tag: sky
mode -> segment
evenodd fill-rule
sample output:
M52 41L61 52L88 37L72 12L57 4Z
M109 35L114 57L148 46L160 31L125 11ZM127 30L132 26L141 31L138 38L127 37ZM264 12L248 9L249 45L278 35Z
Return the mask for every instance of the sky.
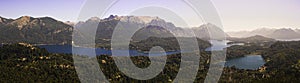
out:
M253 30L259 28L300 28L300 0L211 0L215 7L221 19L223 25L224 31L230 31ZM102 17L96 13L91 15L90 17L94 16L98 16L102 18L109 16L110 14L121 15L144 15L157 16L175 24L176 26L183 27L195 27L200 26L203 22L195 13L190 7L178 0L120 0L118 3L114 4L106 14ZM80 9L85 5L85 0L1 0L0 3L0 17L12 18L14 19L26 15L36 17L40 17L49 16L61 21L80 21L88 19L88 17L84 18L78 18L79 13L83 10ZM144 7L138 7L140 6L146 6ZM150 6L152 7L145 7Z
M212 0L221 18L225 31L234 31L247 30L251 30L264 27L267 28L300 28L300 0Z
M25 15L29 16L38 17L42 17L47 16L52 17L58 20L65 21L75 21L77 17L81 7L84 3L86 1L82 0L1 0L0 3L0 16L8 18L14 18L12 19L18 18Z

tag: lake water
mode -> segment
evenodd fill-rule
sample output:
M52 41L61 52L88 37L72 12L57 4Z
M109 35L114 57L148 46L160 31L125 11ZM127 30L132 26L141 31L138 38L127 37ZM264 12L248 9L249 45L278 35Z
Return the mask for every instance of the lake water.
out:
M73 49L72 49L72 45L38 45L38 47L45 48L48 52L53 53L63 53L72 54L72 50L74 52L74 54L83 55L91 56L100 55L112 55L111 50L100 48L96 48L78 47L73 47ZM210 40L210 42L212 45L212 47L207 48L206 51L217 50L223 50L223 48L228 47L234 45L234 44L227 45L225 44L229 41L222 41L214 40ZM136 50L129 50L129 54L133 56L142 55L146 55L146 56L150 53L146 53L140 52ZM117 56L124 56L124 54L121 54L128 50L114 50L117 52L116 55ZM180 53L180 51L173 51L169 52L166 52L167 55L173 54ZM163 53L155 53L157 54L152 54L152 56L159 56L165 54Z
M100 48L96 48L80 47L73 47L73 48L72 50L72 45L40 45L37 47L44 48L49 52L52 53L59 53L72 54L73 51L75 53L73 54L82 55L90 56L101 55L112 55L111 50ZM131 56L136 56L140 55L144 56L148 56L149 53L146 53L140 52L136 50L115 50L116 52L116 56L126 56L123 53L126 51L128 51ZM173 54L180 53L179 51L173 51L169 52L166 52L167 55ZM164 54L165 53L155 53L151 54L151 56L160 56Z
M82 55L92 56L92 57L96 55L111 55L111 50L100 48L95 48L77 47L73 47L73 50L71 45L40 45L37 47L45 48L48 52L53 53L67 53L72 54L72 50L75 54ZM248 56L231 59L226 61L225 66L229 67L231 66L235 66L236 68L243 69L256 69L263 65L265 63L263 59L260 55L250 55L252 56ZM223 48L232 46L233 45L244 45L242 44L233 44L227 45L225 44L229 41L224 41L213 40L209 41L211 42L213 46L209 48L206 49L206 51L210 51L213 47L213 50L223 50ZM135 50L129 50L130 55L133 56L143 55L144 56L148 56L148 53L139 52ZM128 50L115 50L117 51L116 56L124 56L123 52ZM166 52L167 55L173 54L180 53L180 51L175 51L171 52ZM150 55L152 56L160 56L164 54L165 53L157 53L155 54Z
M215 51L222 50L227 47L229 47L235 45L244 45L244 43L240 43L226 44L231 41L225 40L209 40L209 41L212 45L212 47L207 48L206 51Z
M37 45L38 47L45 48L48 52L53 53L66 53L71 54L73 50L75 54L84 55L95 55L94 51L96 51L96 54L99 55L111 55L111 50L100 48L95 48L79 47L73 47L73 49L72 49L72 45ZM224 41L215 40L211 40L209 41L212 45L212 47L207 48L206 51L224 50L222 49L228 47L229 47L233 45L243 45L242 43L226 44L226 43L231 41L222 40ZM148 53L139 52L135 50L129 50L129 53L132 55L148 55ZM172 54L180 53L180 51L171 51L173 52L168 52L166 53L167 55ZM123 52L128 50L115 50L118 52ZM164 54L162 53L158 53L157 55ZM120 55L122 55L121 53Z
M235 66L236 68L243 69L249 69L253 70L257 69L263 65L265 64L265 62L262 57L261 55L248 55L250 56L246 56L237 58L230 59L226 61L225 66L230 67Z

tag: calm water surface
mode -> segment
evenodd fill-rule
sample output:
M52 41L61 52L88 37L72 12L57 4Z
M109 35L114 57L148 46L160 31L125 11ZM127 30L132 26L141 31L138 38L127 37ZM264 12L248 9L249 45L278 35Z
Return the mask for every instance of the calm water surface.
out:
M250 55L248 56L240 57L238 58L230 59L226 61L225 66L230 67L235 66L236 68L243 69L250 69L254 70L257 69L265 64L265 62L262 57L261 55Z
M37 47L44 48L49 52L52 53L59 53L72 54L73 51L75 53L73 54L82 55L92 56L99 55L112 55L111 50L100 48L96 48L80 47L73 47L73 48L72 50L72 45L40 45ZM148 56L149 53L146 53L140 52L136 50L129 50L129 55L130 54L132 56L136 56L140 55L144 56ZM128 50L114 50L117 52L116 55L117 56L123 56L125 55L121 53L123 53L127 51L128 51ZM167 55L173 54L180 53L179 51L173 51L169 52L166 52ZM159 56L165 54L163 53L153 53L155 54L151 54L151 56Z
M234 66L237 68L242 69L256 69L263 65L265 63L263 59L260 55L252 55L250 56L246 56L232 59L228 60L225 62L225 66L229 67ZM73 47L73 50L75 54L82 55L92 56L99 55L111 55L111 50L100 48L96 48L78 47ZM40 45L37 47L44 48L49 52L52 53L65 53L72 54L72 46L70 45ZM213 40L209 41L211 42L213 46L211 47L206 49L206 51L217 50L223 50L223 48L232 46L233 45L244 45L242 44L233 44L227 45L225 44L229 41L222 41ZM130 55L133 56L143 55L144 56L148 56L148 53L138 52L140 51L134 50L129 50ZM128 51L126 50L117 50L116 51L121 53L119 55L117 52L117 56L124 56L123 52ZM166 52L167 55L180 53L180 51L173 51L171 52ZM152 56L160 56L164 54L165 53L157 53L155 54L150 55Z

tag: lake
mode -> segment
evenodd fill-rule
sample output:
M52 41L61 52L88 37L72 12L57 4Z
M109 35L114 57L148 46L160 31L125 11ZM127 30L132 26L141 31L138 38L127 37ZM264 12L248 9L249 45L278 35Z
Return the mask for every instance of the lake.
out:
M206 49L204 50L209 51L217 51L222 50L227 47L229 47L235 45L244 45L244 43L237 43L227 44L227 43L232 41L224 40L209 40L209 41L212 45L213 46Z
M101 48L97 48L79 47L74 47L73 45L73 49L72 49L72 45L38 45L38 47L43 48L45 48L48 52L53 53L63 53L72 54L72 52L73 50L74 54L83 55L91 56L100 55L112 55L111 50ZM225 45L225 44L230 41L209 40L212 45L212 47L207 48L206 51L217 50L224 50L222 49L233 45L238 45L240 44L235 44ZM129 50L129 54L133 56L142 55L148 56L147 55L150 53L146 53L140 52L136 50ZM116 55L117 56L124 56L123 52L128 51L126 50L114 50L117 52ZM180 51L169 51L171 52L166 52L167 55L180 53ZM165 54L163 53L155 53L157 54L152 54L152 56L159 56ZM94 52L95 51L97 52Z
M72 45L36 45L41 48L45 48L48 52L53 53L66 53L71 54L73 49L75 54L84 55L95 55L94 51L96 50L96 54L99 55L111 55L111 50L100 48L96 48L80 47L74 47L74 45L72 50ZM207 48L206 51L212 51L219 50L223 50L223 48L229 47L233 45L243 45L242 43L226 44L226 43L231 41L223 40L209 40L209 41L212 45L212 47ZM129 53L132 55L148 55L148 53L139 52L136 50L129 50ZM171 51L166 53L167 55L172 54L180 53L180 51ZM116 50L117 52L120 51L118 52L128 51L126 50ZM164 54L162 53L158 53L157 55ZM121 56L123 55L121 54L120 54Z
M248 69L253 70L257 69L263 65L265 64L265 63L261 55L249 55L247 56L241 57L230 59L225 62L225 66L229 67L234 66L239 69ZM215 51L222 50L227 47L229 47L235 45L244 45L244 43L240 43L226 44L231 41L224 40L220 41L221 40L211 40L209 41L212 45L212 47L207 48L206 51Z
M111 50L100 48L96 48L80 47L74 47L74 45L72 50L72 45L38 45L38 47L43 48L45 48L48 52L53 53L59 53L72 54L73 51L75 53L73 54L82 55L91 56L95 56L95 54L98 55L112 55ZM129 50L129 53L131 56L137 56L141 55L144 56L148 56L149 53L146 53L140 52L136 50ZM116 51L115 56L126 56L123 53L128 50L114 50ZM178 51L169 51L171 52L166 52L167 55L175 54L177 53L181 53ZM151 54L151 56L160 56L164 54L165 53L155 53Z
M261 55L250 55L246 56L237 58L230 59L226 61L225 66L230 67L234 66L239 69L249 69L253 70L257 69L265 64L265 62L262 57Z
M236 68L243 69L256 69L263 65L265 63L263 59L260 55L250 55L252 56L247 56L231 59L226 61L225 66L229 67L231 66L235 66ZM78 47L73 47L74 54L91 56L92 57L96 55L111 55L111 50L100 48L96 48ZM38 47L43 48L45 48L48 52L53 53L65 53L72 54L72 46L70 45L38 45ZM224 41L213 40L209 41L211 42L213 46L211 47L206 49L206 51L208 51L212 50L211 48L214 50L223 50L223 48L232 46L233 45L244 45L242 44L236 44L224 45L229 41ZM146 53L140 52L136 50L129 50L130 56L137 56L141 55L144 56L148 56L149 53ZM128 50L117 50L116 56L123 56L125 55L121 53ZM174 51L170 52L166 52L167 55L176 54L181 52L179 51ZM165 53L155 53L150 56L160 56L164 54ZM94 52L95 51L97 52Z

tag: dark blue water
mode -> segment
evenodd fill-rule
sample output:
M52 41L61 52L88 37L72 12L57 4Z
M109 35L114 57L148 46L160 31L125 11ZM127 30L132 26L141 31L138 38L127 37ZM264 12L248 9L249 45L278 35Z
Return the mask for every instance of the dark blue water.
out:
M72 50L72 45L38 45L38 47L43 48L45 48L48 52L53 53L63 53L72 54L73 51L75 53L73 54L84 55L112 55L111 50L100 48L95 48L79 47L73 47L73 49ZM209 48L206 49L206 51L217 50L222 50L222 49L233 45L234 44L228 45L226 45L227 41L224 41L210 40L210 42L213 46ZM134 50L130 50L129 49L129 54L134 56L139 55L148 55L148 53L138 52L140 51ZM125 54L117 54L119 53L123 53L128 50L115 50L117 55L117 56L121 56ZM173 54L180 53L180 51L169 51L171 52L166 52L167 55ZM154 56L157 55L161 55L164 53L156 53L158 54L154 54Z
M100 48L96 48L78 47L73 47L73 50L71 45L40 45L37 47L44 48L49 52L52 53L67 53L72 54L73 51L75 53L73 54L82 55L90 56L92 57L98 55L112 55L111 50ZM255 55L257 56L251 55L253 56L248 56L231 59L226 61L225 66L229 67L234 66L237 68L242 69L251 69L253 70L258 68L264 64L265 64L264 60L263 59L260 55ZM149 54L150 53L146 53L140 52L136 50L114 50L117 52L115 56L125 56L123 53L126 51L128 51L131 57L132 56L148 56ZM222 50L223 48L231 46L236 44L227 45L223 45L225 41L211 41L213 45L214 50ZM180 53L180 51L174 51L170 52L167 52L165 53L167 55ZM151 56L160 56L164 55L164 53L155 53L156 54L151 54ZM212 47L206 49L207 51L211 50ZM237 45L241 45L243 44L239 44Z
M96 48L80 47L72 47L72 45L40 45L37 47L44 48L49 52L52 53L57 53L72 54L72 52L77 55L96 56L94 55L112 55L112 51L107 49L100 48ZM123 53L128 51L131 57L132 56L148 56L149 53L146 53L140 52L136 50L113 50L116 51L115 56L127 56L124 54ZM171 52L166 52L166 55L175 54L180 53L180 51L169 51ZM151 56L159 56L164 55L164 53L152 53Z
M243 69L249 69L253 70L257 69L265 64L265 62L262 57L261 55L248 55L250 56L246 56L232 59L226 61L225 66L230 67L235 66L236 68Z

